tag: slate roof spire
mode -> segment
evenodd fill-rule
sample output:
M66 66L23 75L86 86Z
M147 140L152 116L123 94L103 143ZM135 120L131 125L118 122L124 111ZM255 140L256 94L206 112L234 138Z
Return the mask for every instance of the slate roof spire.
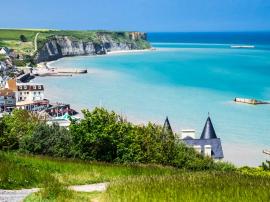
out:
M165 120L162 132L162 134L173 134L173 133L169 120L167 116L166 119L167 120Z
M208 112L208 117L207 119L202 133L200 139L215 139L217 138L212 122L210 118L209 114Z

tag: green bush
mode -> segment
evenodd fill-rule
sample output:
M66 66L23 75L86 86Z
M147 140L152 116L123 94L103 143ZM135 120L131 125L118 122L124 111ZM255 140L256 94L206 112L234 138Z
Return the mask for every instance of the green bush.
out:
M20 41L23 42L27 42L28 41L25 35L20 35Z
M265 170L261 167L256 167L256 168L245 166L246 167L242 167L237 170L239 172L242 174L246 175L257 176L266 176L270 177L270 171Z
M262 169L266 171L270 171L270 161L266 160L266 162L263 162L261 168L262 166Z
M20 147L20 150L29 153L33 154L46 155L57 157L69 157L71 156L72 148L72 138L68 130L56 124L54 124L50 126L45 123L39 123L33 130L32 134L30 136L26 136L22 139Z
M13 65L20 67L23 67L27 65L25 61L23 60L22 60L17 59L13 60Z
M111 162L128 163L132 162L147 163L153 163L174 166L181 168L185 168L193 170L204 170L212 168L214 164L213 160L210 158L206 158L196 153L194 149L188 147L184 144L178 141L173 133L166 133L162 131L162 127L150 123L145 126L136 126L126 121L120 116L113 112L109 112L102 108L96 108L91 112L87 110L83 110L84 118L79 123L75 123L70 126L70 130L74 141L76 157L83 159Z
M24 110L17 110L17 109L13 111L12 115L8 115L2 116L4 117L0 119L0 150L15 150L19 149L19 146L20 142L23 138L28 137L32 135L33 130L40 121L37 115L33 113L28 112Z

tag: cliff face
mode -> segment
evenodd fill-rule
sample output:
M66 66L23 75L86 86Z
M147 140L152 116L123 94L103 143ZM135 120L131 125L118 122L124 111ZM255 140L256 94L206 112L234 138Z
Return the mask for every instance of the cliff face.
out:
M54 60L64 57L69 56L92 55L101 54L106 54L107 52L121 50L132 50L149 48L150 46L147 41L147 37L145 33L137 32L131 32L124 36L119 38L114 35L106 33L102 33L98 34L98 38L95 40L80 40L75 38L71 36L58 36L56 35L49 38L42 47L37 53L35 57L35 60L37 63L42 62Z

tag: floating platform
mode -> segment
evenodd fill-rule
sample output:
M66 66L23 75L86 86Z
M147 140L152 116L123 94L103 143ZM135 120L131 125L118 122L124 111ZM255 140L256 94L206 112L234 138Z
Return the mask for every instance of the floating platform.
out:
M231 48L245 49L252 49L256 47L253 45L232 45Z
M250 104L254 105L265 104L270 104L270 102L266 101L262 101L254 99L240 98L235 98L234 101L240 103Z

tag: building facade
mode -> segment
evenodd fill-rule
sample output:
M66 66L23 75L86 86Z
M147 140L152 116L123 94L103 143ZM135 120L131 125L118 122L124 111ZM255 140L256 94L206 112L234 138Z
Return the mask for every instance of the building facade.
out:
M17 101L21 102L22 101L39 101L44 100L44 87L42 84L26 83L17 83L17 88L16 97Z
M214 159L215 159L219 160L224 158L222 146L220 138L218 138L215 131L211 120L210 117L208 117L205 124L203 131L199 139L195 139L194 137L188 136L183 137L182 139L187 145L191 146L199 153L204 156L208 156Z
M10 110L16 106L16 97L15 92L12 91L8 89L1 89L0 92L0 105L1 111L5 111Z
M194 129L190 129L182 130L181 133L181 137L179 137L180 140L184 142L187 146L192 147L200 154L204 156L208 156L214 159L219 160L223 159L224 158L223 151L220 138L218 138L215 131L211 120L210 117L208 117L205 124L203 131L199 139L195 139L195 131ZM166 118L163 128L163 134L173 134L173 132L170 124L168 118Z

